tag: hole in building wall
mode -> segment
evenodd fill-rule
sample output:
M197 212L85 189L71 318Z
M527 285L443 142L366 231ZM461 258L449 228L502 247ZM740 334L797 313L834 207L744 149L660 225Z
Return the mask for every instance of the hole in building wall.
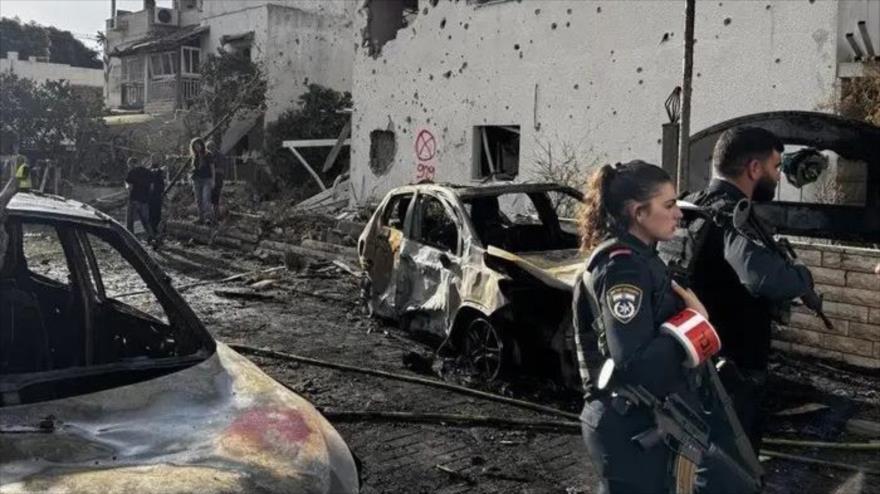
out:
M363 45L369 49L371 56L375 57L379 55L384 44L396 37L398 31L410 25L418 13L418 0L369 0L365 6L367 10L367 25L363 34Z
M375 176L380 176L386 174L389 170L393 162L396 152L396 137L393 131L376 129L370 133L370 148L369 167Z
M487 125L474 127L473 142L473 178L480 180L492 178L500 180L512 180L518 175L520 150L520 125Z

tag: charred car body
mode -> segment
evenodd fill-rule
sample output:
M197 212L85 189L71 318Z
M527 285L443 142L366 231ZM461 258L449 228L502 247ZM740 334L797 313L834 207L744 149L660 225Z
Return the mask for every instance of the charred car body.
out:
M422 184L396 188L386 195L359 238L358 250L361 263L368 276L364 294L374 314L399 321L407 328L430 331L458 350L484 379L494 379L506 369L517 367L538 370L575 387L579 386L571 326L571 297L576 276L582 268L585 257L578 249L579 243L574 220L568 219L582 199L580 191L554 184L518 184L465 187L452 185Z
M79 203L41 194L19 193L8 206L6 222L9 243L0 274L0 492L353 492L360 488L351 452L333 427L305 400L283 387L228 347L215 341L134 237L109 217ZM133 276L119 276L124 270L133 270Z

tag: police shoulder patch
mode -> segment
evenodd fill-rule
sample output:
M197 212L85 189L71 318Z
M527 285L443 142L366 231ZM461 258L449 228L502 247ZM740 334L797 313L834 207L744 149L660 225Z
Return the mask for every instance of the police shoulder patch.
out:
M640 308L643 293L641 289L633 285L627 284L617 284L608 290L606 296L608 307L614 319L624 324L628 323L637 315Z

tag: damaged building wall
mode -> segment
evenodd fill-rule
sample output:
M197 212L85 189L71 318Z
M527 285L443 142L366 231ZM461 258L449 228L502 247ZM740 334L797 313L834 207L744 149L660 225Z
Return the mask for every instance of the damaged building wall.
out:
M361 38L356 51L352 152L354 195L364 201L374 200L394 186L423 179L467 183L479 176L473 161L483 149L479 126L503 128L518 135L519 157L517 180L535 179L535 162L549 143L556 150L572 145L588 163L598 159L612 161L641 158L660 163L661 125L668 120L662 103L680 82L685 1L679 0L649 2L507 1L486 3L448 0L420 0L416 15L375 53L364 45L368 22L376 22L368 1L358 11L355 31ZM700 2L697 8L692 131L744 114L774 110L815 110L832 96L836 79L838 2L772 2ZM393 164L385 173L376 174L370 166L371 133L376 130L393 130L398 144Z
M230 38L236 42L226 44L226 49L250 49L252 59L264 62L268 83L266 123L276 120L281 113L295 107L298 97L304 93L309 83L316 83L341 91L351 91L352 67L354 54L352 25L356 3L352 0L333 2L319 2L312 0L249 2L244 9L241 2L221 0L205 3L203 24L210 25L209 37L202 44L207 53L214 53ZM250 32L252 41L246 41Z

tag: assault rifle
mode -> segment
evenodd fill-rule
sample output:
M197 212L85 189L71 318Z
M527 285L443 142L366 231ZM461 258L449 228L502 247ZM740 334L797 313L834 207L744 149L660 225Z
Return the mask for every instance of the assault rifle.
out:
M726 483L725 488L730 492L747 493L761 491L763 470L733 410L730 399L721 383L713 361L704 364L704 369L709 378L707 382L721 406L722 417L733 433L733 442L740 460L735 459L711 439L711 429L699 411L695 410L676 393L671 393L662 399L657 397L642 385L615 383L613 359L607 359L601 370L598 381L598 387L603 390L610 389L636 407L644 407L651 411L655 425L632 438L642 449L648 449L662 442L673 451L685 458L696 466L703 467L710 464L724 473L718 476ZM676 480L687 486L693 482Z
M661 442L697 466L704 466L710 464L724 472L718 476L725 480L725 488L731 492L752 493L760 491L762 486L761 471L748 471L736 460L710 439L710 429L707 423L700 417L700 413L692 408L676 394L670 394L661 400L648 391L643 385L626 385L617 387L616 392L636 406L644 406L651 410L655 423L653 427L635 436L633 440L646 450ZM691 483L684 480L685 485Z
M733 213L733 225L737 230L753 233L761 243L773 250L791 264L796 262L797 256L793 248L787 239L783 238L776 240L753 211L751 201L747 199L742 199L735 206ZM800 297L803 305L814 312L823 322L828 329L833 329L833 324L823 311L823 299L811 286L807 292Z

